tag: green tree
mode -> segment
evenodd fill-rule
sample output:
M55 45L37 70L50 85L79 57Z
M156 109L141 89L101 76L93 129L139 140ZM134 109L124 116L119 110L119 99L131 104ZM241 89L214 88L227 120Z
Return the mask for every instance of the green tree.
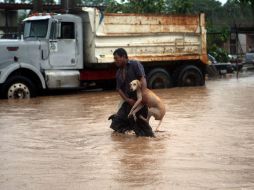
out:
M228 0L226 4L225 4L223 8L224 12L224 17L223 19L227 24L232 26L236 24L247 25L248 25L252 22L254 25L254 19L250 19L254 16L252 8L249 3L242 3L237 0Z
M168 13L185 14L190 13L192 12L191 8L193 4L192 1L193 0L165 0L165 10L163 10L167 13Z
M110 0L106 1L106 12L112 13L123 12L122 10L124 9L122 4L119 3L114 0Z
M124 1L123 6L123 8L122 12L129 13L159 13L163 12L164 6L164 0L156 0L158 1L150 0L127 0L129 1Z
M254 10L254 1L252 0L236 0L242 4L246 4L251 6L253 12Z

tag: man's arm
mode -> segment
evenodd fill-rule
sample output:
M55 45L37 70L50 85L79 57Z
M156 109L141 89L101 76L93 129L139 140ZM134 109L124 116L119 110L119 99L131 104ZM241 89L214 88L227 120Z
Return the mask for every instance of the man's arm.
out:
M119 94L123 99L125 101L131 105L132 107L135 103L135 100L132 99L127 97L123 92L121 89L117 89L117 90Z
M147 82L145 76L145 71L143 65L139 62L138 61L136 65L135 66L137 67L134 67L136 75L137 75L137 77L141 83L141 88L143 92L143 89L147 88Z
M143 75L140 80L141 84L141 86L142 90L146 88L147 88L147 82L145 77Z

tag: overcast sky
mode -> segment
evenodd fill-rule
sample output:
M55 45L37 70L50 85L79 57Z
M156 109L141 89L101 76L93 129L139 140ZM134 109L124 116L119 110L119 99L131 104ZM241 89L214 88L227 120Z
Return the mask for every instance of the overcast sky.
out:
M225 4L227 0L218 0L223 4Z

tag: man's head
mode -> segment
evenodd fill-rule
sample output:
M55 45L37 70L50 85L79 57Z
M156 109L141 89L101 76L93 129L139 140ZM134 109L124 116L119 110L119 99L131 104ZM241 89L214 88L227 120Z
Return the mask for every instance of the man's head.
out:
M128 56L126 50L122 48L119 48L115 50L113 54L115 63L117 67L123 67L128 61Z

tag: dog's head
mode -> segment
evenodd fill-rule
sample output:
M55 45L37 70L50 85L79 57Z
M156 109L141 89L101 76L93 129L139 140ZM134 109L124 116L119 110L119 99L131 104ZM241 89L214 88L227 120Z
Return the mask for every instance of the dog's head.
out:
M132 80L134 81L130 82L130 89L131 91L135 91L140 88L141 88L141 84L139 80Z

